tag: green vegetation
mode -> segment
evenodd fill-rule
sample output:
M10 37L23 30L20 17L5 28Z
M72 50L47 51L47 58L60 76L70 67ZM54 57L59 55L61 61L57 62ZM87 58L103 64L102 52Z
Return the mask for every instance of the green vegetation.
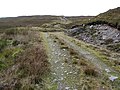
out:
M68 48L66 50L69 52L70 58L71 59L67 60L65 58L65 63L68 64L72 65L74 67L78 68L79 72L80 73L76 75L78 75L82 78L80 78L80 83L78 85L80 89L82 88L88 90L98 90L96 89L104 87L104 89L110 89L112 84L110 83L105 74L106 73L101 72L101 70L95 67L92 63L87 60L82 56L79 55L78 52L73 49L66 44L64 40L60 39L59 36L56 35L55 37L55 34L51 35L52 37L53 38L57 38L57 40L60 45L60 47L64 47L62 46L65 45L63 46ZM59 48L62 49L66 49L64 48ZM119 84L118 82L117 86ZM64 38L66 38L65 36ZM80 45L82 45L81 43Z
M89 23L87 22L95 17L93 16L79 16L77 17L67 17L67 19L71 21L71 22L65 25L67 29L69 29L75 27L82 26L87 23Z
M3 30L5 31L1 31L0 35L1 40L0 41L0 50L1 48L0 55L0 77L1 81L0 84L2 89L19 90L28 90L38 88L43 88L43 82L42 78L47 75L50 71L49 67L49 63L47 60L47 56L41 42L40 33L39 35L38 31L32 31L26 28L22 29L23 28L11 28L7 29ZM35 85L38 84L38 86Z
M71 54L73 62L72 64L78 67L79 68L81 68L84 73L85 77L87 76L90 77L88 76L95 77L99 77L100 81L102 80L101 84L103 82L104 84L102 85L106 85L104 86L107 90L109 88L107 87L106 86L109 86L109 84L115 86L115 90L119 90L119 87L118 86L120 82L119 81L120 79L115 80L115 82L114 83L108 82L110 81L107 78L105 73L100 71L98 68L94 67L94 65L89 62L89 58L87 61L83 56L79 56L77 51L73 50L75 49L70 49L71 52L72 50L72 54ZM119 60L114 60L110 58L112 54L112 52L108 51L105 49L96 47L96 46L89 44L86 43L78 40L74 38L66 36L67 35L63 35L61 34L63 33L59 34L58 38L61 37L68 38L66 39L74 43L82 48L83 48L91 53L91 55L94 55L107 65L109 66L107 67L111 66L110 67L119 73L117 73L118 78L120 78L119 75L120 65L118 64L120 64ZM104 74L101 76L105 76L101 79L100 78L101 74ZM113 72L110 74L115 75L117 75ZM63 40L64 42L64 39L60 39L61 41ZM107 82L107 84L104 83ZM85 85L86 87L88 86L86 85ZM67 45L69 46L68 43ZM108 81L104 81L107 80L108 80ZM109 75L108 73L107 75ZM111 86L110 87L111 89ZM92 88L93 90L93 87Z
M38 25L38 27L45 23L55 22L53 21L55 20L59 20L59 17L55 16L45 15L47 16L26 16L14 17L10 18L12 17L5 18L1 18L0 21L0 25L1 29L11 28L12 26L12 28L15 27L21 27L32 26L37 27Z
M9 68L7 72L4 72L3 76L3 80L4 80L3 86L4 86L6 82L7 84L6 88L5 86L4 88L17 89L29 90L30 88L35 89L35 85L38 84L42 89L41 83L42 85L43 79L42 81L42 76L46 74L47 73L49 73L49 64L47 60L47 57L44 51L43 52L43 47L41 46L38 47L34 47L26 49L23 53L22 52L20 56L19 54L19 58L16 58L15 63L10 67ZM14 81L14 78L16 78L15 81L16 82L11 82ZM6 73L10 75L8 76L6 76ZM14 87L12 84L14 83ZM9 77L9 81L8 79Z
M84 42L74 39L72 40L71 41L75 43L79 46L82 47L92 53L96 56L106 64L111 67L115 69L116 71L120 72L120 69L119 60L116 65L115 60L110 59L110 55L111 55L110 51L107 51L107 50L96 47L90 44L88 44ZM114 50L119 50L119 46L117 46L115 47L114 45ZM111 40L110 41L111 43ZM110 45L109 44L109 46L110 46ZM117 47L117 48L116 49L116 47Z
M102 13L98 15L94 18L90 20L87 24L89 25L92 24L92 25L97 24L108 24L108 25L116 28L120 30L120 7L117 8L108 10L107 12Z
M15 48L13 49L6 49L0 53L0 63L1 61L0 65L1 65L0 71L4 70L4 69L9 67L9 66L13 65L15 57L16 58L19 52L20 53L22 50L19 48Z
M96 68L96 66L86 58L77 51L77 48L75 52L75 50L74 45L71 44L71 46L65 40L67 40L66 37L72 43L76 45L81 47L81 49L88 51L91 55L95 56L99 59L105 64L109 66L114 70L118 72L119 75L120 71L120 64L119 60L114 60L110 57L113 55L112 52L97 47L64 35L61 32L65 31L71 28L79 27L80 26L84 31L85 27L83 26L88 25L103 24L107 24L120 30L120 9L119 7L115 9L112 9L95 17L93 16L68 17L65 17L66 21L65 21L63 16L26 16L10 18L0 18L0 81L0 89L5 90L54 90L58 89L58 84L59 80L54 82L50 80L53 79L52 74L57 74L56 79L60 78L63 76L68 76L69 77L65 77L65 82L66 80L69 84L68 85L74 84L74 82L76 86L82 90L106 90L110 89L119 90L118 86L120 85L119 79L120 77L113 82L110 81L108 77L115 74L116 76L116 73L112 72L112 74L107 73L103 70L104 71L100 70L100 67ZM119 52L120 50L120 44L118 43L117 43L113 45L113 40L114 39L110 38L106 40L105 40L104 44L107 44L107 48L114 51ZM92 28L91 27L91 32L89 32L90 36L91 34L95 39L96 35L92 33L95 33L97 31ZM57 73L51 73L55 71L50 70L53 69L57 70L62 70L58 68L61 68L66 71L63 74L63 71L56 71ZM50 62L48 61L49 59L49 54L51 58ZM59 32L61 34L56 34L55 32ZM42 36L43 32L47 33ZM51 43L46 43L48 38L48 41ZM55 47L54 49L52 48L48 49L50 47ZM61 66L56 67L56 64ZM77 76L77 79L73 78ZM60 82L64 83L64 80ZM48 54L49 50L51 50L50 53L49 52ZM48 35L49 36L44 36L44 35ZM46 40L43 39L46 37ZM53 60L56 60L56 61L53 62ZM52 65L50 68L50 64ZM58 50L59 52L55 51ZM59 75L57 75L58 72ZM73 76L72 78L70 77Z
M79 17L66 17L72 22L68 24L67 23L66 28L78 27L79 26L89 25L104 24L108 24L108 25L116 28L120 30L120 7L117 8L108 10L109 11L100 14L96 16L85 16L81 17L83 16Z
M5 46L7 46L7 41L6 40L2 40L1 38L0 43L0 52L3 48L4 49Z

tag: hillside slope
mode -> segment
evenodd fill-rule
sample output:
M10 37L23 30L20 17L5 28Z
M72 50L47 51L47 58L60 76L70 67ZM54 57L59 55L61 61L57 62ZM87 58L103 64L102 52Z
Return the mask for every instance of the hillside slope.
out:
M99 14L99 15L90 19L86 20L87 21L82 23L82 24L74 26L74 28L71 28L69 31L68 29L68 34L77 38L86 42L99 46L103 46L104 48L106 47L108 49L119 53L120 51L120 7L113 9L107 11L107 12Z
M45 15L43 16L38 15L34 16L27 16L13 17L4 18L0 18L0 28L7 28L12 27L16 27L23 26L21 27L28 26L40 26L45 23L50 23L54 21L55 20L59 20L59 16L55 16Z
M116 28L120 30L120 7L117 8L108 10L107 12L102 13L98 15L94 18L90 20L88 24L108 24L108 25Z

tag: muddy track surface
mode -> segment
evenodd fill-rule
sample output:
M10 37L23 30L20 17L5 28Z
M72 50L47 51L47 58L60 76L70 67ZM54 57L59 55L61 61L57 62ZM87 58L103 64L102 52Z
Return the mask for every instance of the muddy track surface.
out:
M81 76L79 75L80 73L80 69L71 63L73 63L73 62L71 54L70 54L68 49L65 48L67 47L61 48L59 41L63 41L67 46L68 47L77 52L78 55L83 57L86 58L87 61L91 63L96 67L107 76L110 76L112 71L113 72L116 77L118 74L115 70L111 68L104 63L97 57L88 51L81 47L76 45L76 44L70 41L70 37L66 36L62 33L42 33L42 35L46 50L48 55L49 61L51 65L51 76L47 78L46 86L48 87L48 90L81 90L81 88L83 88L82 90L87 90L83 87L78 86L81 85L81 80L80 82ZM105 73L105 68L106 69L111 71L110 73L106 72ZM107 90L105 89L99 88L101 89L95 89L98 90ZM94 88L93 90L95 90ZM111 88L110 90L112 90Z

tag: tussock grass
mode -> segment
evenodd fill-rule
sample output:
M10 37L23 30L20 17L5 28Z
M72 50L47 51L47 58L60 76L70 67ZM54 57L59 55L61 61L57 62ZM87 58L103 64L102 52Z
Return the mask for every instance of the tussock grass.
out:
M73 64L77 64L79 63L75 60L74 62L73 60Z
M68 49L68 47L64 45L61 45L60 48L63 49Z
M69 49L69 47L65 44L66 43L58 38L59 37L54 36L57 41L58 39L59 46L60 44L60 49Z
M73 49L69 48L70 55L77 55L77 54Z
M120 65L120 61L116 60L114 62L115 65Z
M33 89L36 83L37 84L41 85L41 84L43 80L42 81L42 76L46 74L47 72L48 74L50 70L49 68L49 64L47 60L47 56L42 46L38 46L40 47L33 47L25 50L25 52L20 55L18 59L17 58L15 64L8 69L9 70L4 71L3 77L2 75L0 78L2 79L1 86L2 89L8 89L10 88L11 90L16 89L30 90L31 88Z
M42 42L38 31L35 31L27 30L27 28L23 29L25 30L14 28L10 28L6 30L1 32L0 34L2 34L0 37L2 39L1 43L1 47L2 47L6 48L1 52L0 53L0 67L2 67L2 69L0 72L0 90L32 90L39 87L40 88L42 88L43 84L43 80L42 77L47 76L50 71L49 67L49 63L47 60L47 56L43 46L42 46L41 42ZM5 42L2 41L5 40ZM7 40L7 45L6 43ZM35 85L37 84L38 86Z
M95 68L87 67L86 69L85 67L84 73L87 75L92 76L96 76L94 77L98 76L99 72L98 74L98 70L97 72Z
M88 65L86 61L82 60L81 60L79 64L82 66L87 66Z
M72 42L73 42L77 45L79 46L80 44L80 48L81 47L89 51L90 53L95 55L96 56L103 62L109 66L113 68L117 71L120 72L120 65L115 65L115 61L114 63L115 60L111 58L112 56L113 54L114 56L114 53L112 54L113 53L108 50L101 48L97 46L92 45L78 40L76 39L71 39L70 37L71 41ZM119 52L119 48L113 47L116 48ZM117 61L119 62L119 58ZM115 50L115 49L114 48L114 50Z
M65 60L65 63L68 63L68 60Z

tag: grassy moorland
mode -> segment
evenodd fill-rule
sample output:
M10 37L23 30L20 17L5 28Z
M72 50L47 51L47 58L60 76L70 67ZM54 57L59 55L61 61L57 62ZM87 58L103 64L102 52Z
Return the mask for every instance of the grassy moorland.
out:
M31 31L26 29L26 30L19 29L11 28L4 31L1 31L0 36L0 90L21 90L19 89L26 90L32 90L39 87L35 86L37 84L42 87L39 88L43 88L42 81L43 83L42 77L47 75L50 71L49 67L49 63L47 59L47 55L41 42L42 40L40 37L39 32L35 31Z
M73 17L66 17L73 22L71 22L71 23L67 25L69 29L70 27L71 26L78 25L78 26L82 24L88 25L103 24L108 24L110 26L120 29L120 7L113 9L111 9L103 13L98 14L100 15L94 16L87 16Z
M16 17L0 18L0 90L119 90L120 78L120 70L119 53L110 52L102 47L100 48L68 36L63 31L73 28L81 26L85 30L84 26L89 27L92 25L101 24L101 26L104 24L117 28L115 34L119 37L118 33L120 29L120 7L113 9L109 10L96 16L75 16L77 17L52 16L48 15L44 16L24 16ZM88 35L93 35L97 41L96 37L100 35L100 33L96 34L97 30L93 28L88 30L83 36ZM119 42L117 42L116 47L112 48L118 51L120 46ZM108 45L111 44L111 39L108 39ZM92 30L93 32L89 31ZM77 35L77 33L74 34Z
M107 24L111 26L119 29L120 31L120 7L117 8L108 10L107 12L102 13L98 15L94 18L92 18L94 19L89 22L92 24L98 24L96 23L101 24Z
M59 18L59 16L52 16L48 15L44 16L38 16L40 15L36 16L38 15L34 16L26 16L14 17L0 18L0 29L4 28L2 29L6 28L15 27L17 27L33 26L35 26L33 27L37 26L35 27L40 26L45 23L50 23L54 21L54 20L58 20Z

